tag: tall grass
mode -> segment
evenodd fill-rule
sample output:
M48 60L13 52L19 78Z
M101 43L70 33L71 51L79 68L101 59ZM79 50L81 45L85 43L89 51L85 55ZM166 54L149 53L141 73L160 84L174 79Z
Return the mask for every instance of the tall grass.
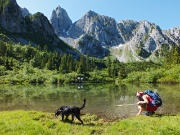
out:
M128 135L128 134L137 135L172 135L176 135L180 134L180 129L179 125L180 121L180 115L157 115L150 117L141 115L141 116L136 117L123 120L122 121L112 125L113 126L108 127L107 133L115 135L118 131L120 135L121 134Z
M180 115L163 115L157 114L151 117L147 116L143 116L133 117L127 119L110 122L106 122L102 119L99 119L97 116L88 114L82 116L82 120L84 121L84 125L80 124L80 123L77 119L72 123L69 121L62 122L60 117L55 117L53 113L49 113L33 111L5 111L0 113L0 134L5 135L22 135L20 134L27 135L68 135L72 134L77 135L88 135L92 134L103 135L120 135L118 134L127 135L180 135L180 126L179 128L180 121Z

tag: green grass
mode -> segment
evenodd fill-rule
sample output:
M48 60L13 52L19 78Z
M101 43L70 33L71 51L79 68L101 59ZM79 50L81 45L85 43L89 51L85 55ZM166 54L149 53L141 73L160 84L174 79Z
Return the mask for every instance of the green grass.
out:
M145 116L140 116L127 119L120 121L108 128L108 133L117 134L118 132L125 135L163 135L176 135L180 134L180 126L179 128L180 120L180 115L155 115L151 117Z
M76 119L72 124L68 121L62 122L60 117L55 117L53 113L49 113L33 111L24 111L21 110L17 111L6 111L0 112L0 134L3 135L60 135L72 135L70 134L78 135L89 135L93 134L102 135L140 135L180 135L180 114L176 115L163 115L157 114L151 117L142 115L137 117L133 117L122 120L111 122L107 122L102 119L99 119L97 116L88 114L82 115L82 120L84 121L84 125L80 124L80 122Z

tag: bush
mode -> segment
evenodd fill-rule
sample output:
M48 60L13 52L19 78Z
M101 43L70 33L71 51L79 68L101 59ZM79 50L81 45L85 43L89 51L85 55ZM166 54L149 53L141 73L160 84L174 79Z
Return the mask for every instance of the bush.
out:
M144 76L143 73L144 72L133 72L129 74L128 74L127 78L124 79L123 82L140 82L142 76Z
M57 83L58 83L58 78L55 76L51 76L50 79L50 83L54 83L52 84Z
M1 66L0 64L0 76L6 75L6 67L5 66Z
M46 78L42 77L44 76L33 75L29 80L29 83L45 83Z

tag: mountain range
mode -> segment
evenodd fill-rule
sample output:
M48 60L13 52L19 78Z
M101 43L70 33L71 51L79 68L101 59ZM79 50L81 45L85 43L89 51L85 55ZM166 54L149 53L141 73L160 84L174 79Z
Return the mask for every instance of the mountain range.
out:
M102 15L90 10L85 14L80 19L73 23L65 9L64 9L59 6L54 10L49 21L42 13L30 14L28 10L24 8L19 7L15 0L8 0L5 2L0 2L0 27L4 30L11 34L6 34L7 38L12 40L14 42L20 42L20 44L26 44L30 42L35 45L38 44L44 44L45 42L51 47L61 53L71 53L76 56L83 54L93 57L102 58L111 55L115 56L118 60L122 62L139 61L157 61L168 52L171 48L176 46L180 48L180 27L175 27L168 30L163 30L157 25L153 23L149 22L145 20L141 21L129 20L123 20L116 22L114 18ZM15 34L16 36L12 35Z
M145 20L139 22L132 20L122 20L116 23L115 19L107 16L101 15L90 10L83 17L77 21L73 23L72 22L64 8L63 10L59 5L52 13L50 21L55 31L59 38L63 40L70 45L77 49L82 53L90 56L97 57L103 57L108 55L109 53L113 55L120 61L126 62L128 61L157 60L163 56L164 52L169 50L173 47L176 46L180 47L180 27L173 28L168 30L162 30L158 25L149 22Z

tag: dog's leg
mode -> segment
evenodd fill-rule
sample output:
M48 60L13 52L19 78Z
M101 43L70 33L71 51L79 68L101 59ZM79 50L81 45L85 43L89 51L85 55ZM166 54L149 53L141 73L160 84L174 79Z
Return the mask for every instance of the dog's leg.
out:
M62 121L64 121L64 115L62 115Z
M74 120L74 114L72 114L72 121L71 122L75 121Z
M62 121L64 121L64 114L62 112Z
M75 116L83 125L83 122L80 117L80 115L75 115Z
M67 114L66 116L66 120L67 120L70 114Z

